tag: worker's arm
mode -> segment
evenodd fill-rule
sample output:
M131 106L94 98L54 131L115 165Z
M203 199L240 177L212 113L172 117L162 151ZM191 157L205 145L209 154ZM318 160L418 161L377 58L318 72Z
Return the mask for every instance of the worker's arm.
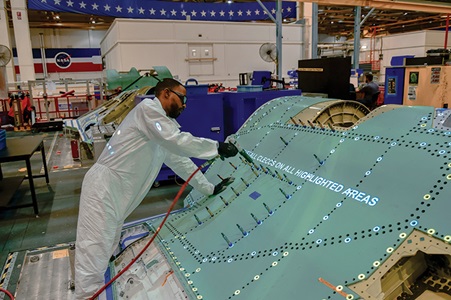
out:
M161 108L156 107L156 104L149 101L139 106L136 116L138 119L137 121L139 130L151 140L155 140L162 146L172 153L180 156L195 157L202 159L211 159L218 155L218 143L215 141L210 139L194 137L189 133L185 132L181 132L175 123L171 119L166 116Z
M190 159L186 157L182 157L171 153L168 153L164 162L167 166L173 170L177 175L186 181L189 177L197 168L195 164ZM190 180L189 184L195 189L205 195L212 195L214 191L215 186L206 179L202 172L197 172L194 177Z

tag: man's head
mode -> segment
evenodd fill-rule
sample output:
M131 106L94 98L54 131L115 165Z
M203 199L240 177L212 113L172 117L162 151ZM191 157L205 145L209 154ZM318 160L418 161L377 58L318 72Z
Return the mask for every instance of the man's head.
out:
M171 78L165 78L156 85L155 89L155 93L156 97L160 100L161 104L167 115L172 118L177 118L186 107L186 90L183 85L179 82Z
M365 82L368 83L373 81L373 75L371 74L367 74L365 75L366 79Z

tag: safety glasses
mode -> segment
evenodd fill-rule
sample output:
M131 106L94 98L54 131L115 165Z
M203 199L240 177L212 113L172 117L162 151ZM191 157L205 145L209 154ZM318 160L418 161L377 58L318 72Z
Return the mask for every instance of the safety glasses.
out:
M169 91L177 95L181 101L183 103L181 104L186 104L187 99L186 95L184 95L180 93L168 88Z

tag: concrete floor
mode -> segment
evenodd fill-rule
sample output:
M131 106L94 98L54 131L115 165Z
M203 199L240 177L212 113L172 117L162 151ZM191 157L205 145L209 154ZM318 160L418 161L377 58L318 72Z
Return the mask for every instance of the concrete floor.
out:
M78 214L79 199L83 177L93 162L89 160L74 161L70 153L70 140L59 133L51 132L45 134L44 142L48 164L50 182L47 186L44 178L38 178L34 180L39 210L39 217L35 216L32 207L8 210L0 210L0 268L4 266L9 253L17 252L64 243L74 242L76 238L76 229ZM152 188L139 207L127 218L126 222L135 221L166 212L180 187L174 182L162 182L158 188ZM24 181L19 188L10 202L15 204L24 203L31 203L31 197L28 182ZM25 162L3 163L2 168L4 177L24 174ZM32 159L33 174L40 173L42 166L41 153L36 153ZM18 138L28 133L20 133L8 132L7 138ZM8 288L12 293L15 289L14 278L12 278ZM174 209L179 209L183 207L183 196ZM189 187L184 193L184 197L190 191Z

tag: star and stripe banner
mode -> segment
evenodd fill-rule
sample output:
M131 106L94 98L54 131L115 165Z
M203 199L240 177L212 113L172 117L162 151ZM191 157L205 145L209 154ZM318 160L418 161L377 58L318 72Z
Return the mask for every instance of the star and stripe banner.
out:
M184 20L190 19L194 20L217 21L249 21L266 20L270 19L266 12L257 2L235 3L212 3L190 2L173 2L141 0L131 0L129 1L119 0L28 0L28 8L34 10L38 10L60 12L67 12L100 16L107 16L120 18L149 19ZM296 2L287 1L282 3L282 18L296 18ZM272 2L263 2L265 6L275 18L277 1Z
M102 64L100 48L47 48L45 51L45 61L48 74L49 73L78 72L98 72L102 71ZM43 69L41 49L37 48L32 49L34 67L35 73L43 73ZM16 47L12 49L16 74L20 74L20 65L17 56L17 52Z

